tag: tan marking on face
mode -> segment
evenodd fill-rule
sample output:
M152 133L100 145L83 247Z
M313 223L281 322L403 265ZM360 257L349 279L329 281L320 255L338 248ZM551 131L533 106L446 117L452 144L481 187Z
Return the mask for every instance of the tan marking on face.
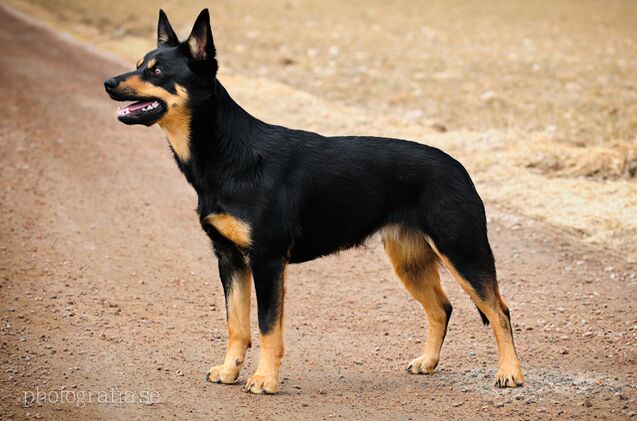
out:
M144 59L142 58L138 60L136 64L136 68L139 69L143 63Z
M206 221L211 225L224 237L241 247L248 248L251 244L251 228L249 224L227 213L214 213L206 217Z
M148 70L149 69L151 69L157 64L157 60L153 58L154 59L151 59L147 65Z
M129 89L137 95L144 97L152 97L161 99L166 105L166 112L157 122L164 131L173 150L179 159L183 162L187 162L190 156L190 130L191 112L187 105L188 99L188 94L185 88L178 84L175 84L176 94L173 94L165 89L143 80L137 74L120 83L120 89Z

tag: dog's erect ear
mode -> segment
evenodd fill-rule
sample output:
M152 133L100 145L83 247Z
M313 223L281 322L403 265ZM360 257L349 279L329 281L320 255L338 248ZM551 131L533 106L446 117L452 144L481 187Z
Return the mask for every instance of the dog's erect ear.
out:
M164 11L160 8L159 14L159 18L157 32L157 47L170 46L177 46L179 43L177 36L174 31Z
M191 57L195 62L202 63L214 61L215 57L215 49L213 41L208 9L203 9L196 20L191 33L187 41L187 43Z

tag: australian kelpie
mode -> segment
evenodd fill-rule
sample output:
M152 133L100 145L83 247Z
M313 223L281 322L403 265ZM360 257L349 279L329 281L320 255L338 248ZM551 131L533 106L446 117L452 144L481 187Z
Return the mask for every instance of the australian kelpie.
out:
M513 341L509 311L499 293L493 254L489 245L484 206L466 170L458 161L436 148L405 140L362 136L325 137L320 134L268 124L256 118L236 104L216 77L218 69L208 10L201 11L187 40L180 43L163 10L158 16L157 47L137 62L137 69L103 82L112 100L136 102L119 108L117 118L125 124L159 125L165 133L177 164L198 195L198 214L202 227L212 241L226 298L228 347L224 363L211 368L206 378L213 383L235 383L251 343L250 326L251 277L256 291L260 337L260 356L257 370L245 383L243 390L255 393L276 393L284 350L283 327L284 282L287 264L304 262L361 244L374 233L379 233L394 270L410 294L424 307L430 328L423 354L407 364L408 373L429 373L437 366L452 307L440 284L438 264L444 265L475 303L485 324L492 324L500 354L495 386L515 387L523 384L524 378Z

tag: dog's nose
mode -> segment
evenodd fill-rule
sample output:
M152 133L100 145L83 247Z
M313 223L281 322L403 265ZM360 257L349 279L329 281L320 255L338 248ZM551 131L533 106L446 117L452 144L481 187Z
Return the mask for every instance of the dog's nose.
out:
M113 80L112 78L104 81L104 85L105 89L107 92L113 90L117 85L117 83L114 78Z

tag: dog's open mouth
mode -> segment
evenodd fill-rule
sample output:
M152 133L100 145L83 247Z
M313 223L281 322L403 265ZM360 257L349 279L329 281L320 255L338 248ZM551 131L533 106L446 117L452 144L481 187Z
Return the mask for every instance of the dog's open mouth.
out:
M142 113L148 112L160 106L159 101L140 101L134 103L127 106L122 106L118 107L118 116L124 116L129 114Z
M152 125L165 113L166 108L162 100L152 99L143 99L128 105L118 107L117 116L120 121L126 124L137 124Z

